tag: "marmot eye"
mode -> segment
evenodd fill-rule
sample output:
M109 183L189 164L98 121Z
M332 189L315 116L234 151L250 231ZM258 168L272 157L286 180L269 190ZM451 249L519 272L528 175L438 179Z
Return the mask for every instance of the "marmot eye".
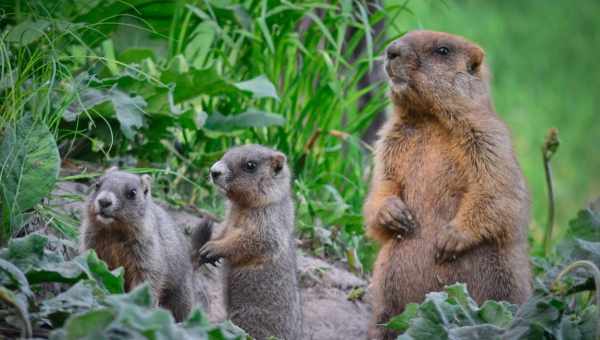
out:
M126 197L131 200L135 198L137 193L137 190L136 189L132 189L128 191L127 190Z
M243 165L243 169L248 172L253 172L256 168L257 165L256 162L252 161L248 161Z
M450 49L448 47L442 46L443 47L438 47L435 51L436 53L440 55L444 55L444 56L449 54L450 53Z
M95 189L96 191L100 189L101 185L101 184L100 182L96 182L95 185Z

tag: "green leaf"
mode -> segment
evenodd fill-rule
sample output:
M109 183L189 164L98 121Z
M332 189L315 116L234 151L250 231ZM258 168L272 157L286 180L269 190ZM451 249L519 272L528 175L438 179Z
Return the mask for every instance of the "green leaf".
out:
M134 137L136 130L142 127L144 122L144 109L147 105L145 100L140 96L132 97L121 91L116 89L112 89L109 94L112 103L123 134L130 140Z
M567 233L567 237L560 242L557 247L557 253L564 259L570 262L577 260L589 260L594 262L596 266L600 266L600 198L587 208L578 212L577 217L573 219L569 222L569 228ZM580 273L573 273L573 276L580 277L585 276ZM587 278L589 275L585 275Z
M440 340L448 338L446 329L442 325L435 321L425 318L415 318L406 333L410 336L406 339L425 340Z
M221 132L230 132L236 130L248 128L257 128L273 126L281 126L285 124L285 118L277 114L259 111L248 111L240 114L228 116L224 116L217 112L211 114L207 119L205 124L205 128L211 130Z
M56 331L51 333L50 339L64 339L68 340L91 339L105 339L107 335L103 332L113 323L116 318L116 311L108 308L103 308L89 311L82 314L77 314L68 319L63 330Z
M207 317L204 313L197 309L194 309L190 314L184 324L186 328L199 327L201 327L205 328L210 326L210 322Z
M501 328L494 325L486 324L481 324L483 325L468 326L453 328L448 331L448 339L472 340L489 339L489 340L498 339L496 340L504 339L504 329Z
M105 93L100 90L88 87L78 91L74 100L71 104L65 111L62 118L69 122L73 121L83 112L91 110L94 107L110 99Z
M404 312L392 318L385 326L385 327L402 332L404 332L408 329L410 321L417 316L417 313L419 305L414 303L410 303L406 305Z
M193 109L189 109L184 112L179 116L178 121L180 126L184 128L192 130L196 130L202 128L207 120L207 116L206 112L201 111L197 111Z
M579 318L578 329L582 335L582 339L592 339L597 335L600 330L598 322L598 305L591 305L587 306L585 310L581 313Z
M153 300L149 285L146 283L136 287L130 292L126 294L117 295L113 295L108 297L108 301L115 305L126 303L127 304L131 304L143 307L149 307L153 306Z
M27 45L39 39L46 34L45 31L50 27L51 23L46 20L38 20L34 21L30 20L25 20L17 25L11 29L5 39L9 42L16 43L22 45L22 46Z
M279 100L275 87L271 81L265 76L261 75L253 79L233 84L239 89L245 91L251 92L255 98L263 98L268 97L273 98Z
M0 275L1 280L0 283L4 286L12 285L16 285L17 289L25 295L26 297L31 298L33 297L33 293L30 288L29 283L26 278L24 273L17 267L13 264L5 260L0 259L0 270L8 276L8 280L4 280L4 275Z
M552 333L553 331L553 327L559 320L561 316L561 310L554 307L552 302L553 298L552 296L539 296L539 295L531 298L519 308L514 318L514 322L511 324L511 328L515 329L520 328L527 328L531 329L531 327L535 326L533 330L534 332L536 327L541 327L544 331Z
M161 76L161 81L167 84L175 84L174 95L174 99L176 104L192 99L201 95L213 96L239 92L239 90L220 76L214 68L201 69L191 68L185 73L173 66L168 70L164 71Z
M60 167L60 159L58 149L54 137L47 127L43 122L32 119L30 115L24 115L16 124L8 127L5 132L5 136L0 147L0 189L2 196L4 208L9 213L8 220L15 222L18 216L35 205L52 190L57 179ZM11 230L3 229L4 237L9 236ZM1 243L4 238L0 238ZM3 219L7 219L6 215Z
M578 212L577 217L569 222L569 230L568 234L573 237L582 239L588 241L600 242L600 210L596 210L591 207L587 208Z
M109 270L108 266L104 261L100 260L94 250L89 250L72 261L79 264L81 269L86 273L88 277L93 278L104 286L109 293L118 294L124 292L124 270L121 266L113 271Z
M145 59L155 59L154 51L148 48L144 48L132 47L134 48L129 48L124 51L118 56L118 61L129 64L134 63L139 63Z
M484 303L479 311L479 315L483 322L489 323L499 327L504 327L508 326L513 319L513 315L506 302L498 302L489 300Z
M25 272L30 269L30 267L41 260L44 255L44 250L49 241L47 237L43 235L33 233L21 238L16 238L9 241L8 247L2 250L1 257L12 262Z
M102 307L97 298L103 297L104 293L94 281L88 280L80 281L66 291L46 300L43 300L40 305L40 317L49 319L54 328L61 327L70 315L85 312L91 309Z

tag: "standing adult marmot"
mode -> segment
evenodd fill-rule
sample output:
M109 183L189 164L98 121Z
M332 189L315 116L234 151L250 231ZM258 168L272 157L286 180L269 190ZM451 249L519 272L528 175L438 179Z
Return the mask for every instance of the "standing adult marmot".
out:
M414 31L395 41L387 48L385 69L391 84L391 98L394 105L394 112L381 130L375 153L375 167L369 195L364 206L364 214L368 235L380 242L381 247L374 269L372 282L374 315L369 331L370 338L392 339L397 335L381 326L391 317L402 312L407 303L422 301L426 293L440 290L446 285L463 281L479 304L487 299L505 300L515 303L524 302L531 293L526 234L529 221L529 197L525 182L512 149L509 131L494 111L490 97L487 70L483 63L484 53L480 47L460 37L440 32Z
M201 258L209 262L219 258L225 258L224 281L224 292L228 317L237 325L241 327L254 338L263 340L273 336L279 339L291 340L300 339L302 328L302 312L297 272L295 240L293 236L294 224L294 209L291 193L290 175L285 156L281 153L259 145L247 145L231 149L210 169L212 181L228 199L228 209L221 227L221 234L205 244L200 250Z
M81 228L81 250L94 249L100 258L106 262L112 270L120 266L125 268L125 289L128 291L145 281L149 282L155 302L171 311L177 321L182 321L189 313L193 304L193 271L190 255L190 247L183 234L164 210L153 202L151 195L151 177L147 175L138 176L110 168L95 184L95 189L88 198Z

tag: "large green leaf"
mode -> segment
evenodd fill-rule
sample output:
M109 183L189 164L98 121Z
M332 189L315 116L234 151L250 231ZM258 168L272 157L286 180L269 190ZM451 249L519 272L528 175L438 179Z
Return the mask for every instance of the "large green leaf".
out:
M39 316L50 321L53 328L61 327L70 315L87 311L93 308L98 308L102 306L98 300L105 295L102 289L97 286L96 282L89 280L84 280L77 283L66 291L46 300L41 301Z
M13 226L20 214L31 208L52 190L59 173L60 165L60 159L56 141L46 125L41 121L32 119L30 115L24 115L16 124L9 126L6 130L5 136L0 147L0 191L2 195L4 212L3 221L10 221ZM11 230L2 230L4 237L8 236Z
M89 339L107 339L105 331L114 321L116 318L116 311L108 308L94 309L84 313L74 315L68 319L63 329L60 329L51 333L49 339L63 340L64 339L70 340ZM121 337L115 337L112 339L125 339L129 334L123 332Z
M17 267L13 264L5 260L0 259L0 284L3 286L16 286L19 291L29 298L33 297L33 293L30 288L29 284L23 272Z
M27 45L39 39L46 34L46 30L50 27L51 23L46 20L38 20L34 21L30 20L25 20L17 25L11 29L6 37L6 41L16 43L22 45Z
M101 284L110 293L116 294L124 292L124 269L120 267L112 271L109 269L107 264L99 258L94 250L89 250L72 260L77 263L82 270L89 277L94 279Z
M250 128L257 128L273 126L281 126L285 124L285 118L280 115L272 113L255 110L229 116L225 116L217 112L211 114L207 119L205 123L205 128L215 131L222 132L230 132L236 130Z
M560 242L557 247L557 251L561 257L569 262L577 260L590 260L600 267L600 197L587 208L579 211L576 217L569 222L569 227L567 233L567 237ZM586 277L590 275L579 275L575 275L581 278Z
M133 139L136 130L142 127L144 122L144 109L148 103L140 96L136 96L132 97L121 91L116 89L112 89L109 95L122 131L125 136L129 139Z
M184 101L189 100L201 95L207 95L212 96L225 94L239 92L237 88L220 76L214 68L201 69L182 67L175 62L173 66L161 74L161 81L167 84L175 84L174 95L175 103L180 103Z
M568 232L570 236L577 238L595 242L600 242L600 199L599 197L597 207L593 204L589 207L578 212L577 217L569 221L569 230Z
M400 314L392 318L385 326L385 327L402 332L406 331L409 326L409 321L413 318L417 316L418 305L414 303L409 303L405 308L405 310Z
M63 119L70 122L75 120L82 112L91 110L94 107L108 100L108 96L103 91L93 88L88 87L81 89L72 102L63 114Z
M261 75L253 79L233 84L239 89L245 91L251 92L255 98L261 98L268 97L273 98L279 100L275 87L271 81L265 76Z
M25 237L10 240L7 248L0 251L0 258L9 261L17 266L26 276L29 284L35 284L51 282L74 283L84 279L94 280L109 293L122 293L124 289L124 273L122 267L111 272L105 263L99 259L92 249L66 262L64 258L59 252L50 251L48 245L54 248L63 246L62 241L37 234L31 234Z

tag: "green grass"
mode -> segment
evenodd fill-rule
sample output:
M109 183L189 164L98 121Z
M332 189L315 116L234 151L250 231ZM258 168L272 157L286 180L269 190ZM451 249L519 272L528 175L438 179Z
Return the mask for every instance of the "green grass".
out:
M299 234L320 254L345 259L368 270L375 249L363 236L360 208L367 189L365 171L370 165L370 156L364 149L359 138L373 116L387 105L384 88L378 84L359 90L357 84L381 52L376 38L367 40L367 49L355 54L360 41L376 22L384 19L391 11L378 12L368 17L363 2L354 0L333 3L252 0L236 2L231 6L219 1L156 1L148 0L103 2L80 6L67 0L51 3L35 0L0 5L8 19L2 26L1 61L3 80L14 74L16 81L0 89L3 96L0 130L30 112L50 127L63 151L67 150L70 161L90 161L99 165L119 164L128 169L154 169L157 190L152 190L162 199L174 205L194 205L217 212L222 209L221 200L206 180L208 167L233 145L259 143L274 147L287 154L295 179L294 186L297 193ZM263 82L248 91L238 90L237 84L262 78ZM357 101L370 89L376 90L372 100L359 110ZM56 229L72 230L72 223L54 218ZM43 207L38 211L51 220L53 212ZM257 112L253 121L245 121L238 117ZM218 124L219 119L228 119L228 124Z
M563 0L545 1L496 0L492 1L456 0L432 1L412 1L408 4L414 15L402 14L395 24L400 30L426 29L444 31L464 36L478 43L485 49L493 74L493 95L497 111L511 128L516 151L532 192L533 220L530 230L535 252L539 251L546 220L547 200L541 153L541 146L548 127L558 127L561 144L553 161L557 207L557 240L575 211L600 194L600 99L598 92L600 85L600 65L596 59L600 50L600 2L592 0L572 2Z

